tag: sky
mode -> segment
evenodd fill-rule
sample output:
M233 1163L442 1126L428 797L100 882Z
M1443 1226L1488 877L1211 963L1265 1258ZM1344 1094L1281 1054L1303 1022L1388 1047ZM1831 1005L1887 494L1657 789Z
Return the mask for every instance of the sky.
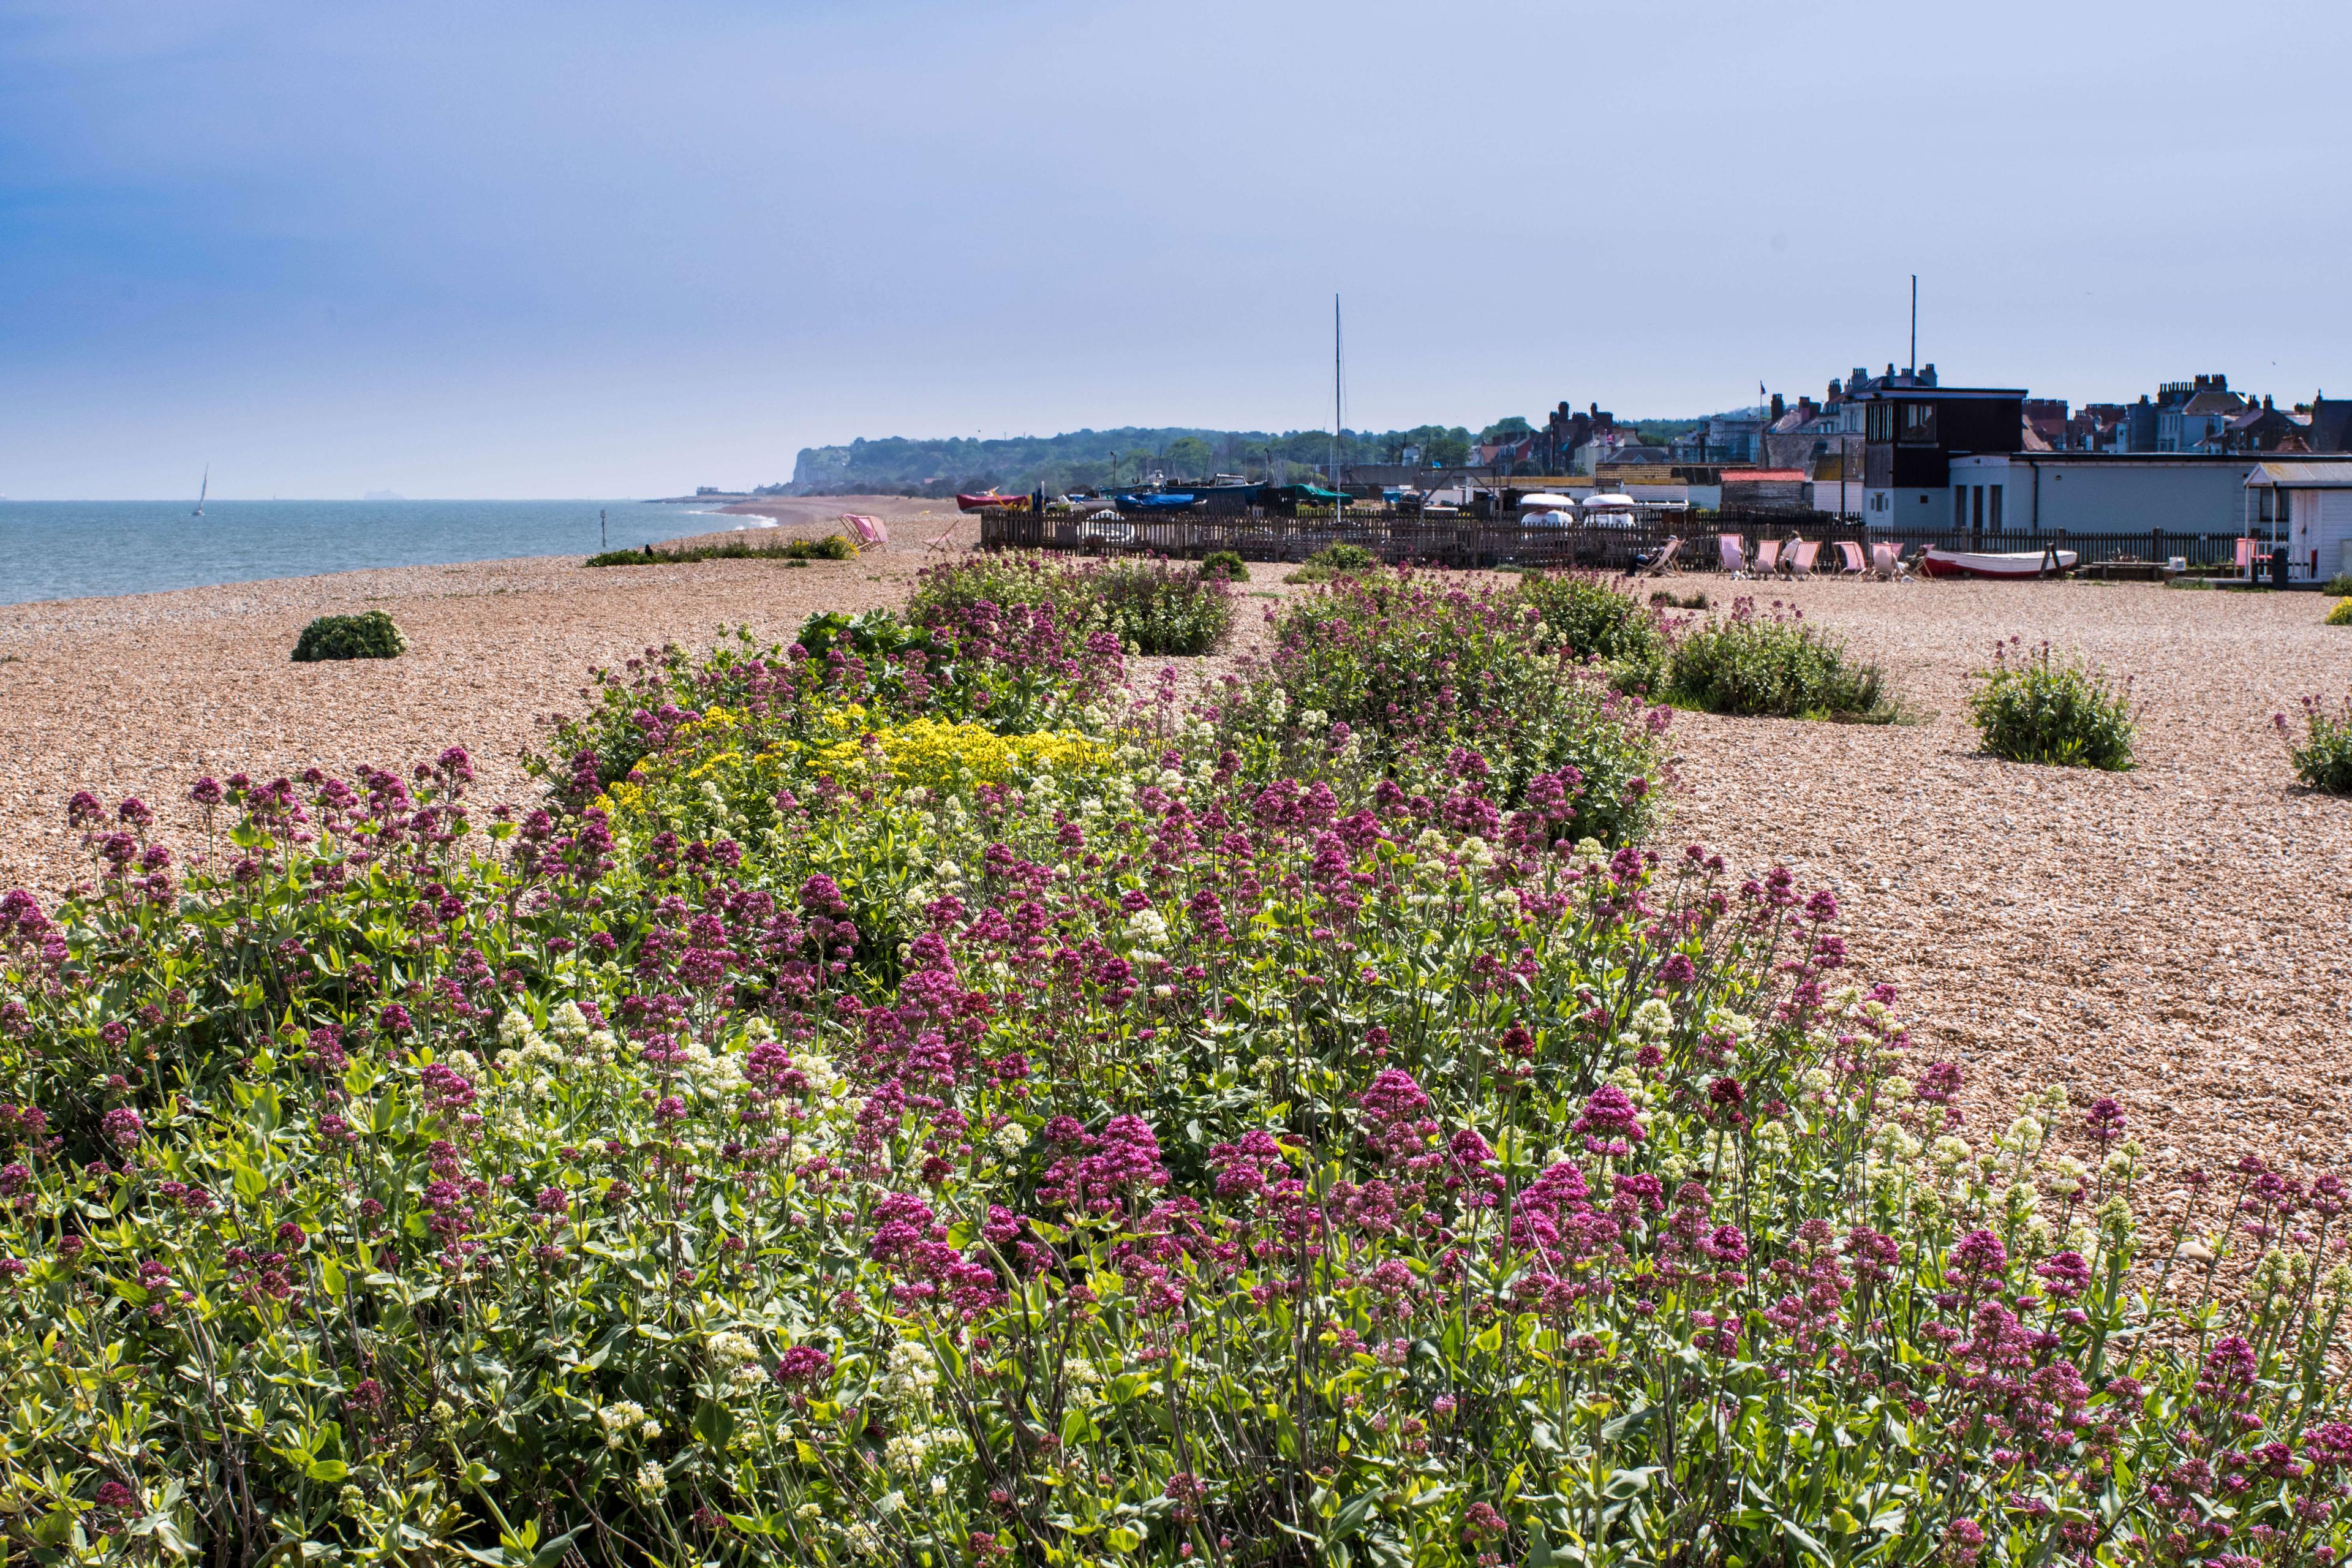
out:
M1298 3L732 3L716 0L0 0L0 497L177 498L206 466L225 496L647 497L789 479L797 448L869 436L994 436L1128 425L1309 429L1330 421L1332 295L1344 298L1350 427L1534 418L1561 398L1641 417L1701 414L1906 360L1910 274L1920 275L1919 355L1948 383L2016 385L2077 402L2123 399L2203 371L2288 402L2352 389L2352 315L2338 304L2352 223L2342 83L2352 7L2336 4L1852 5Z

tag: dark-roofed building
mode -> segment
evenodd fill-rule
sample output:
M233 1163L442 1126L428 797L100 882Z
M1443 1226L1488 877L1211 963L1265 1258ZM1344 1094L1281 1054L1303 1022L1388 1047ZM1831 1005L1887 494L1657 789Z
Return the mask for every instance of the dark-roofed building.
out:
M1947 518L1937 514L1937 501L1949 505L1950 462L1957 454L2014 454L2024 447L2023 388L1942 387L1911 377L1888 377L1865 393L1864 520L1872 526L1914 528L1946 525Z

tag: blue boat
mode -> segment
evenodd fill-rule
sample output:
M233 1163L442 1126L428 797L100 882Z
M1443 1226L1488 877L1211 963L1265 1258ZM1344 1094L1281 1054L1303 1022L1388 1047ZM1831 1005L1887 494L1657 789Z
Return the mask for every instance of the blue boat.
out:
M1120 494L1115 503L1120 510L1169 511L1188 510L1196 504L1196 497L1190 491L1155 491Z

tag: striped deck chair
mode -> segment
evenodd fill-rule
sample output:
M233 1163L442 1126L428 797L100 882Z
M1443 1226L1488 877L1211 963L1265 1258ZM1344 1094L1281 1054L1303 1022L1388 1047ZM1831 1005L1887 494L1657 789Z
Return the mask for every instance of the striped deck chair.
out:
M839 520L848 530L862 550L887 547L887 534L886 525L877 518L864 514L842 514Z

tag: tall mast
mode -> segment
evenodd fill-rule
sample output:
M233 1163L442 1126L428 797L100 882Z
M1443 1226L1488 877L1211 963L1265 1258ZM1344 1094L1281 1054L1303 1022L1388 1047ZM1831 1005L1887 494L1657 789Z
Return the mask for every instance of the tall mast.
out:
M1334 301L1334 419L1330 461L1330 481L1333 491L1342 499L1335 502L1335 521L1344 503L1344 492L1340 487L1338 457L1342 418L1342 380L1340 296L1335 291Z
M1917 276L1914 273L1911 277L1911 296L1910 346L1908 369L1916 377L1918 363L1916 350Z

